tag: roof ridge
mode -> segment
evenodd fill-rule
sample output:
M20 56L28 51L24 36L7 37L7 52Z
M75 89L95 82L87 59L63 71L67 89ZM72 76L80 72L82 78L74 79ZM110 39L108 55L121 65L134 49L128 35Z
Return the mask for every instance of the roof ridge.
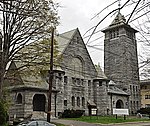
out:
M65 34L76 30L79 28L77 28L67 31L64 32L58 35L60 35Z

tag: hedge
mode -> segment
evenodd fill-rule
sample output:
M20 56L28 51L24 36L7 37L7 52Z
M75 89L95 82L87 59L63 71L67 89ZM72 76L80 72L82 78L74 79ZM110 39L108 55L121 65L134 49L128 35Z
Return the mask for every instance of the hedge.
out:
M68 109L66 111L65 109L63 113L62 114L62 118L77 118L81 117L84 113L86 111L82 110L76 110L70 109L72 110Z

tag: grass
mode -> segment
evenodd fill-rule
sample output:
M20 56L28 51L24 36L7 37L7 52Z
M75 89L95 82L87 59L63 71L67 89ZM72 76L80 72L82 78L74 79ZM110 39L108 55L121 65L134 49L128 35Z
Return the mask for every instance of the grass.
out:
M125 121L123 116L119 116L118 115L117 120L115 116L90 116L92 117L88 116L84 116L80 118L66 118L69 120L73 120L86 122L91 123L99 123L106 124L113 123L117 123L132 122L138 122L142 121L140 122L146 121L150 121L150 119L146 118L142 118L132 117L129 116L125 118L127 119Z

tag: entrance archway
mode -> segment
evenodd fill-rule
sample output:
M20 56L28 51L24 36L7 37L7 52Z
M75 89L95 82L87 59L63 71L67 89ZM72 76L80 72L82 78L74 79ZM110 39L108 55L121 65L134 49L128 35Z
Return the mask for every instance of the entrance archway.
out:
M124 108L124 105L122 100L118 100L116 103L116 108Z
M44 94L35 94L33 98L33 111L45 111L46 98Z

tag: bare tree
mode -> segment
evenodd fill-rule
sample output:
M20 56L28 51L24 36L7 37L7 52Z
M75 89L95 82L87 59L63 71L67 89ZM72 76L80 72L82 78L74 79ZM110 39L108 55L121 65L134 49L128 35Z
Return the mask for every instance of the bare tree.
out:
M56 26L58 23L58 19L57 10L58 4L56 4L51 0L3 0L1 1L0 2L0 16L1 14L0 21L0 50L0 96L2 96L2 88L5 75L9 66L9 63L16 58L16 54L29 43L32 42L44 39L44 38L48 38L50 35L51 30L52 26Z
M150 44L150 22L149 18L150 14L146 14L145 16L146 16L144 21L140 22L138 22L138 26L140 26L136 29L139 29L140 33L141 36L140 36L138 41L141 43L141 49L142 47L141 54L139 57L141 62L140 63L140 67L142 68L141 71L141 79L150 79L150 48L149 50ZM144 11L145 13L145 10Z

